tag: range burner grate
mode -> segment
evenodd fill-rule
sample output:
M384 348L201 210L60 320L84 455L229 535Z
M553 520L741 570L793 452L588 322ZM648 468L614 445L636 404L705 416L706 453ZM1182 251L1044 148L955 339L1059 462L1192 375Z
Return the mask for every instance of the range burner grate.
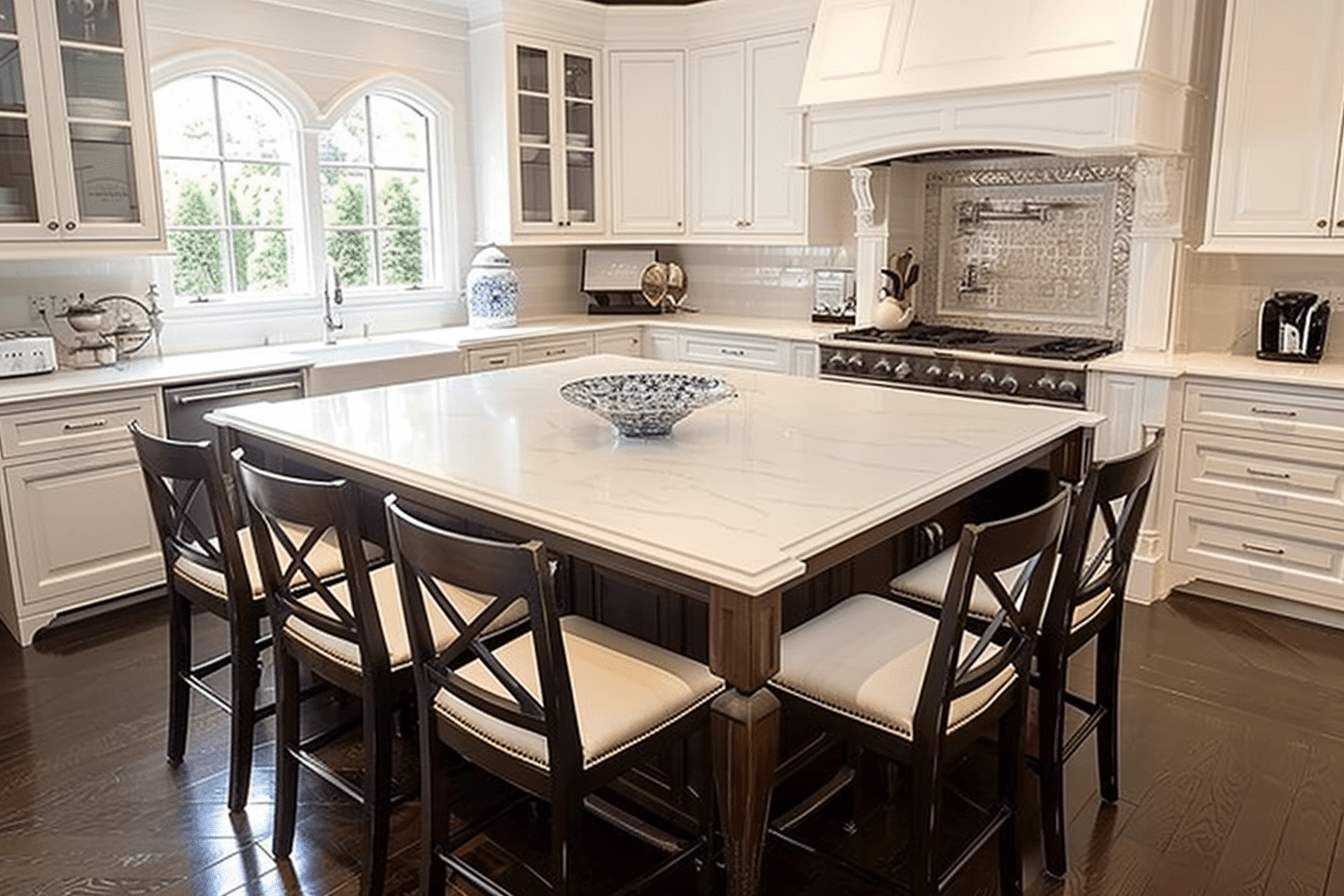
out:
M1114 343L1108 340L1084 337L1065 337L1038 343L1025 347L1016 353L1021 356L1076 361L1087 361L1101 357L1114 351Z
M893 344L940 345L945 346L975 344L991 341L995 338L988 330L914 322L906 330L886 331L871 327L849 330L836 334L835 338L850 341Z

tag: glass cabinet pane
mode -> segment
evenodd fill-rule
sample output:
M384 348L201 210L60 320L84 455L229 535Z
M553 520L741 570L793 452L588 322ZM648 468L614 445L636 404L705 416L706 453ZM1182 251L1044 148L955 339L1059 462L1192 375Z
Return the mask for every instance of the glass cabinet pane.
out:
M573 223L589 222L593 220L596 206L594 156L592 152L570 150L566 152L567 199L568 203L567 220Z
M23 119L0 119L0 222L37 222L36 194L27 124Z
M564 58L565 97L570 98L579 98L592 100L593 96L593 62L591 58L565 53Z
M13 0L0 0L0 34L17 34L14 12Z
M18 41L0 37L0 110L11 112L25 112L25 95L20 60L20 47Z
M545 97L522 95L518 96L518 113L519 142L529 144L548 144L550 140L549 104Z
M591 103L567 101L565 112L566 144L571 147L578 147L591 148L593 144L593 107Z
M520 152L520 192L522 220L526 222L548 222L553 220L551 196L551 177L550 150L543 148L521 147Z
M55 0L59 28L60 40L120 47L122 43L119 0Z
M517 82L519 91L545 94L549 92L548 52L542 49L523 46L518 46L517 51Z
M140 220L135 184L130 127L71 123L70 128L71 146L74 164L76 190L81 220L134 222Z
M125 121L129 116L123 61L121 54L76 48L67 46L61 49L63 75L68 114L73 118L88 118Z

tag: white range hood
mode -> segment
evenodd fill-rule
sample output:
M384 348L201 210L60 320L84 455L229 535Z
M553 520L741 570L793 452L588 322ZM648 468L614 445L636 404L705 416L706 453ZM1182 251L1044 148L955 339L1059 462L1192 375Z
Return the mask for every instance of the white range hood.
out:
M1199 0L821 0L799 100L808 120L808 163L815 166L855 166L934 151L966 149L1003 149L1085 155L1116 153L1178 154L1185 150L1185 112Z

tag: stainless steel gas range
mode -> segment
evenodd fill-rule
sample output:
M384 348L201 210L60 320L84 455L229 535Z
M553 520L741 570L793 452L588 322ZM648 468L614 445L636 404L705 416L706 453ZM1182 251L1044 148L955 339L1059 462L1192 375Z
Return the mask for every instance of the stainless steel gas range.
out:
M859 381L888 386L963 393L1002 400L1086 407L1086 364L1117 349L1112 341L1097 338L999 333L986 330L916 322L903 331L883 331L873 327L841 331L821 339L820 376L830 379Z

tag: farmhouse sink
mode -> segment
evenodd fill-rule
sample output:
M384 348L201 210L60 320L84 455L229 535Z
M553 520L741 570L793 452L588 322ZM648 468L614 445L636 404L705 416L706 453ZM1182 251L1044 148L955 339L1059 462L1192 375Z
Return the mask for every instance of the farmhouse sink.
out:
M455 348L443 344L412 339L392 339L383 341L353 340L330 345L295 347L292 353L309 359L313 362L308 374L308 395L320 395L448 376L463 373L464 367L461 355Z

